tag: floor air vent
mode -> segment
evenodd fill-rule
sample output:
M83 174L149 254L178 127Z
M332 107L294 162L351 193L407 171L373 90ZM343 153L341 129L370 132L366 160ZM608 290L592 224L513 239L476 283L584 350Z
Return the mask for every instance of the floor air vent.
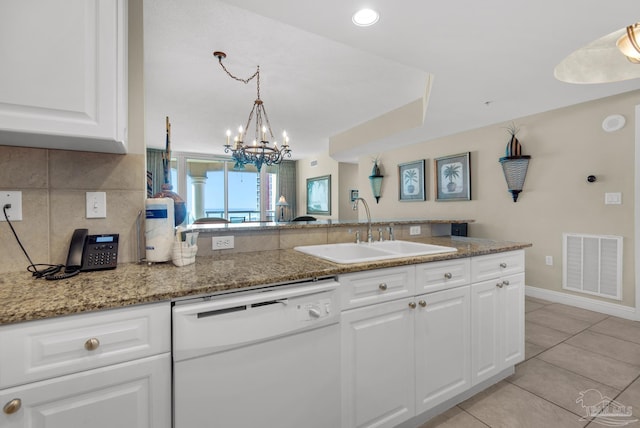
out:
M563 288L593 295L620 300L622 299L622 237L616 236L602 236L564 233L563 238Z

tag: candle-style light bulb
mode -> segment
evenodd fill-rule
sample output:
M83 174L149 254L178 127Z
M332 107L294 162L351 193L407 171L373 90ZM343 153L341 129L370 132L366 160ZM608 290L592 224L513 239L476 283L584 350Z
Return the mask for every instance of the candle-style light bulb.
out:
M244 127L240 126L238 128L239 137L239 141L242 141L243 139L243 128Z
M230 129L227 129L226 134L227 140L226 145L229 146L230 141L230 137L231 133Z
M266 141L266 128L264 125L262 128L262 141Z

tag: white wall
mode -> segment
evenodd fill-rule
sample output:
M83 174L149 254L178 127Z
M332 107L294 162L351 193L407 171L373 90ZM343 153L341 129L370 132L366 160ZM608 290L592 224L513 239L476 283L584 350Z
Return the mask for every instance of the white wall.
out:
M385 176L380 204L370 203L372 218L385 219L475 219L469 227L469 234L474 237L529 242L534 246L526 250L526 285L569 294L577 294L562 290L562 233L567 232L590 234L617 235L623 237L623 301L596 298L586 295L579 296L635 307L634 154L635 106L640 98L640 90L611 97L514 120L521 129L518 136L523 146L523 153L532 156L523 192L515 204L507 188L498 158L502 156L509 138L504 123L474 130L381 153L381 167ZM434 202L433 162L434 158L471 151L472 201ZM427 202L399 202L397 164L426 158L426 178ZM332 173L332 206L336 206L336 194L346 193L352 184L339 183L339 164L328 156L317 156L318 166L311 168L308 159L299 162L299 199L303 212L306 202L306 178ZM356 187L368 201L372 201L368 176L371 169L371 155L359 159ZM601 126L603 119L612 114L622 114L628 122L623 129L612 133L604 132ZM619 205L604 205L604 192L621 192L623 204ZM545 264L545 256L552 256L554 263L551 267ZM586 177L592 174L597 176L596 183L588 183ZM333 210L331 218L337 218L341 214Z
M523 153L532 156L526 181L517 203L513 202L507 188L498 158L503 156L509 136L503 127L509 124L499 124L382 153L381 158L385 176L380 204L370 204L373 218L476 219L469 229L471 236L533 243L533 247L526 250L527 285L562 292L562 232L624 236L623 300L611 302L635 306L634 231L634 110L640 95L640 90L620 95L515 120L522 130L518 135L523 147ZM433 158L471 151L472 201L434 202ZM399 202L397 164L426 158L427 202ZM601 121L610 114L622 114L628 120L624 129L613 133L603 132ZM369 189L368 176L371 166L369 157L363 157L359 163L358 185L360 189ZM604 192L622 192L622 205L604 205ZM586 177L591 174L597 175L597 182L588 184ZM554 258L554 266L547 266L544 259L549 255Z

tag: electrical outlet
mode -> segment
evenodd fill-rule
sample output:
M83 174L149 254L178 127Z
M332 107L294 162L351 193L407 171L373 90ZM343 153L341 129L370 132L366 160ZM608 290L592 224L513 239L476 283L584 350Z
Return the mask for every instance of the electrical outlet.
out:
M0 191L0 210L7 204L9 204L12 206L6 210L7 216L10 221L22 221L22 191ZM4 214L0 213L0 221L6 221Z
M415 225L417 226L410 226L409 234L412 235L420 235L421 233L421 226L419 225Z
M212 250L229 249L234 249L234 236L213 236L212 239Z
M106 192L86 192L86 218L106 218Z
M546 265L551 266L553 266L553 256L545 256L545 261Z

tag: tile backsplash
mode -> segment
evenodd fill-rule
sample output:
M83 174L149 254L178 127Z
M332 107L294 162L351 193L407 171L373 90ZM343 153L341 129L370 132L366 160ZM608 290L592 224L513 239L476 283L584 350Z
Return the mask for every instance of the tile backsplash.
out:
M0 191L22 191L23 220L12 222L20 240L34 263L63 264L66 260L69 242L75 228L88 228L90 234L120 233L119 262L128 262L137 260L136 219L139 212L144 209L145 191L145 160L143 154L132 154L122 155L72 151L0 146ZM7 223L2 221L0 225L0 272L11 272L25 270L30 263L21 250ZM95 191L106 192L107 216L101 219L87 219L85 211L85 193Z

